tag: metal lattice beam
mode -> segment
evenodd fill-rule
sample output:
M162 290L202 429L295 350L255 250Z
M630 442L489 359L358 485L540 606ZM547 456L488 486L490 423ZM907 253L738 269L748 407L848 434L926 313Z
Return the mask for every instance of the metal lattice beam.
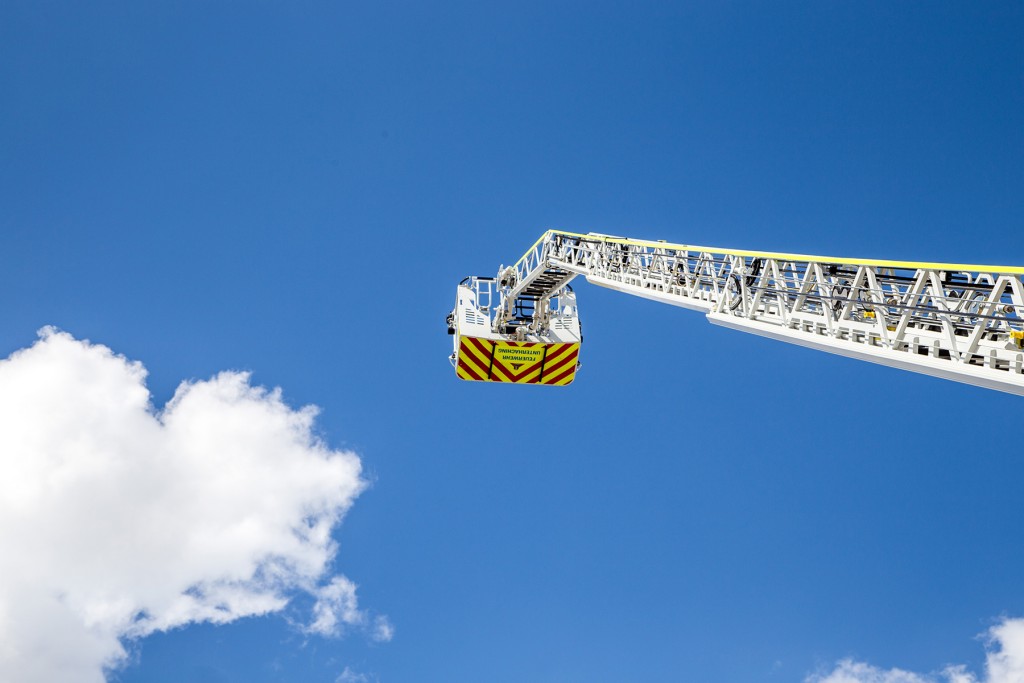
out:
M600 235L547 231L515 265L502 270L501 311L512 312L524 295L539 301L554 294L576 276L622 292L702 312L716 324L830 352L1016 394L1024 394L1024 268L1016 267L857 259L721 249L636 240Z

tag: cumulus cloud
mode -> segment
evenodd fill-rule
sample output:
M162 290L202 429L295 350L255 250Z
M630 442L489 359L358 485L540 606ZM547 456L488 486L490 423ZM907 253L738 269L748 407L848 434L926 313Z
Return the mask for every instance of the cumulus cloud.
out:
M840 661L832 671L826 674L816 674L806 678L805 683L1018 683L1024 682L1024 619L1005 618L984 633L986 644L986 661L984 674L980 677L970 672L962 665L947 665L937 673L919 674L897 669L882 669L863 662L858 662L848 659Z
M336 548L330 533L365 486L357 454L329 448L313 432L316 408L291 409L278 391L252 386L246 373L224 372L209 380L183 383L163 410L155 410L145 383L146 369L105 348L47 328L36 343L0 363L0 681L101 683L105 671L126 661L124 641L196 622L226 623L243 617L280 611L300 592L317 599L310 633L336 633L340 624L364 627L377 638L377 622L357 608L354 583L328 574Z

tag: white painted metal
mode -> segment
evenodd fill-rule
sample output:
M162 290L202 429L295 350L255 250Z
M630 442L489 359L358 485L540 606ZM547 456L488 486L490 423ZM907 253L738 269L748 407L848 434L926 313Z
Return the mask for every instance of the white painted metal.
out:
M539 310L575 276L584 275L590 282L622 292L702 312L715 324L838 354L1024 396L1024 286L1021 268L845 259L693 247L597 235L547 231L516 265L501 269L492 329L496 333L515 319L516 303L526 297L539 299Z
M453 336L454 350L450 360L455 365L461 337L465 336L498 341L515 341L547 343L577 343L581 341L581 331L575 294L563 284L557 290L547 293L540 301L518 302L513 296L507 306L508 315L502 315L511 290L508 286L503 287L494 278L470 277L458 286L456 304L448 320L450 332Z

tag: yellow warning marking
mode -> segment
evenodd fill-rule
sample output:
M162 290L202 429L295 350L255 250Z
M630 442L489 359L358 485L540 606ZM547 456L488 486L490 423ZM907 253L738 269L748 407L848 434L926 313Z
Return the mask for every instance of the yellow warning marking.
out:
M462 336L459 341L456 369L457 376L464 380L512 383L535 383L555 385L567 385L574 379L579 349L579 343L542 343L514 342Z

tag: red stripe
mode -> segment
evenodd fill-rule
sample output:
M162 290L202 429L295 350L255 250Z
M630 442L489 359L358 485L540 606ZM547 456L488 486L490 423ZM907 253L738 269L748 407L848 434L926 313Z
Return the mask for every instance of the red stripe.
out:
M541 361L537 361L516 373L511 372L502 366L506 373L513 382L519 382L526 376L532 372L539 370ZM538 380L536 378L531 380L527 380L528 383L532 383ZM495 363L497 364L500 362L496 360Z
M475 349L466 349L468 350L464 353L465 357L471 360L486 374L489 363L489 359L487 354L483 354ZM482 359L478 356L485 355Z
M557 357L565 352L572 344L551 344L548 348L546 353L542 360L544 366L538 377L529 381L532 383L541 382L545 374L550 373L554 364L553 362Z
M575 365L573 365L563 373L555 378L549 379L545 379L544 384L555 384L571 374L575 371Z
M566 364L574 360L578 355L578 349L575 349L574 351L561 359L549 368L545 368L545 375L556 372Z
M508 368L496 357L494 363L495 366L500 366L506 376L513 382L519 382L520 380L531 372L539 368L541 361L539 360L532 363L527 367L516 373Z
M543 357L542 359L534 362L524 369L515 374L515 381L518 381L534 370L539 369L540 365L543 361Z
M478 381L482 381L482 378L477 375L469 366L467 363L464 362L460 364L461 369L475 380Z
M518 373L515 381L519 382L524 377L532 372L539 370L540 362L538 361L527 368ZM531 383L537 380L527 380L528 383Z
M470 362L476 366L482 375L487 375L487 369L486 364L481 363L481 362L471 350L468 347L464 349L463 348L459 358L464 361L463 365Z
M466 368L475 367L478 374L486 374L486 368L481 366L479 361L468 347L467 344L460 348L459 361L459 365Z
M546 357L546 363L553 364L554 360L556 359L568 350L573 345L569 344L560 344L550 349Z
M518 378L514 373L504 366L502 362L495 357L493 365L495 369L499 369L503 375L507 377L510 382L516 382Z
M489 350L484 343L479 338L469 337L470 341L489 359L493 359L494 349L494 343L491 342L492 346ZM491 379L493 373L488 372L488 379ZM491 360L491 364L493 365L493 360Z
M468 337L469 340L474 346L488 357L492 354L493 346L489 348L484 344L482 340L474 337Z

